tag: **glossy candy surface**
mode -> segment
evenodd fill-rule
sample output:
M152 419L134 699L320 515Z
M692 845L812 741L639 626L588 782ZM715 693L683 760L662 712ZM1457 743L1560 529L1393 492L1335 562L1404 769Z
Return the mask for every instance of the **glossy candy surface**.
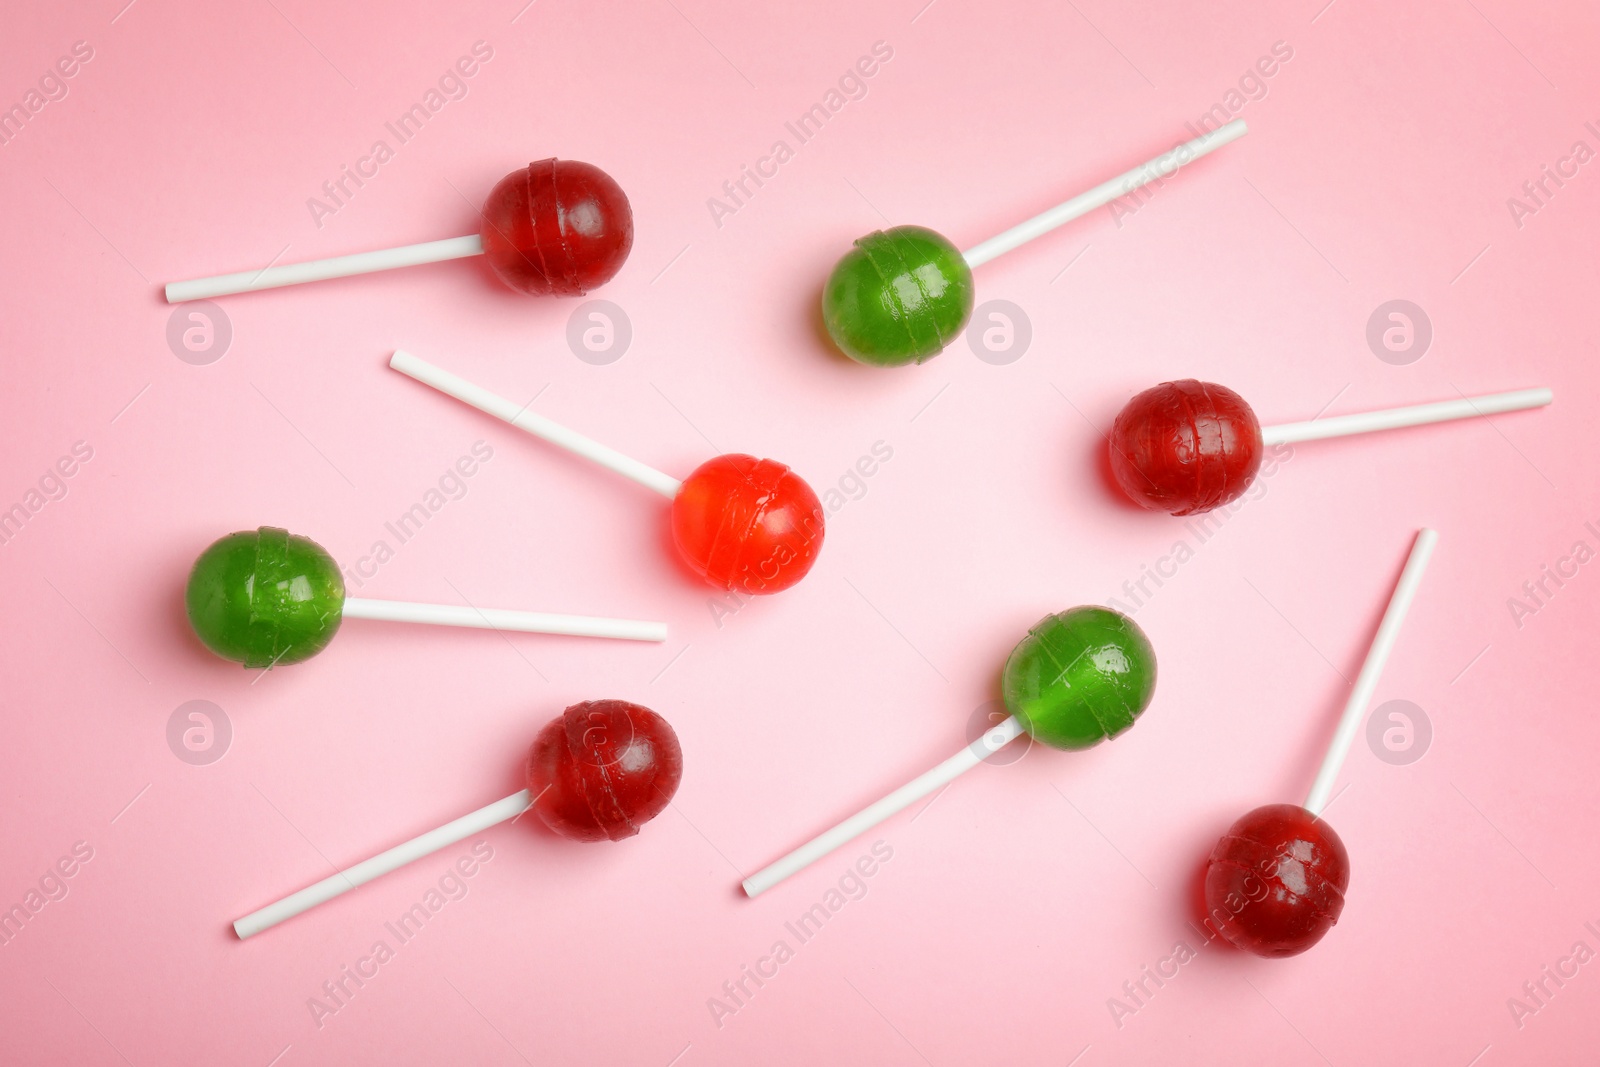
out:
M682 557L695 572L714 585L753 594L774 593L794 585L811 569L824 539L824 511L814 491L784 464L739 454L714 457L690 474L673 500L671 518L674 541Z
M633 243L633 221L629 202L617 183L600 169L584 162L552 159L536 162L503 178L490 193L483 209L481 236L488 261L497 276L510 288L529 294L581 295L611 279L625 262Z
M274 527L262 527L257 530L230 534L213 543L199 556L188 578L185 599L190 624L203 643L216 654L250 668L299 663L324 649L340 626L346 587L335 562L323 548L311 540Z
M1141 629L1130 618L1106 608L1083 606L1043 618L1011 652L1004 667L1002 685L1004 703L1034 738L1051 746L1068 750L1086 748L1128 729L1150 703L1156 680L1155 652Z
M1259 422L1247 403L1236 393L1220 385L1189 379L1159 384L1134 396L1116 418L1110 437L1110 464L1117 483L1129 497L1146 508L1184 515L1205 512L1234 500L1246 490L1261 465L1263 447Z
M1212 851L1205 875L1204 890L1209 923L1235 945L1263 957L1281 957L1299 954L1318 942L1339 919L1349 881L1348 853L1331 826L1296 804L1274 804L1253 809L1234 823Z
M937 354L961 333L973 308L974 292L971 271L958 249L942 236L922 227L902 226L861 237L833 269L823 291L823 316L830 335L840 350L858 362L878 366L894 366L923 361Z
M661 812L678 789L682 774L682 754L676 734L665 720L648 708L622 700L598 700L575 704L543 728L532 745L527 763L527 787L536 799L532 805L546 825L563 837L583 841L618 840L638 834L640 826Z

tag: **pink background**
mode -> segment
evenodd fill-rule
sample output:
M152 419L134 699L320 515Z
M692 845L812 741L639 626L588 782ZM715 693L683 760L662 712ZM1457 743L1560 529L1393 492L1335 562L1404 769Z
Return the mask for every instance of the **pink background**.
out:
M1505 201L1600 126L1599 17L1591 4L1350 0L1150 6L832 1L767 11L713 0L355 5L114 2L14 10L0 44L0 102L18 101L80 39L94 56L0 153L7 216L0 503L9 508L80 440L94 455L0 552L0 596L8 607L0 905L16 904L80 840L94 855L0 953L5 1063L1135 1063L1590 1063L1600 1029L1600 962L1587 962L1536 1012L1515 1019L1507 1001L1600 929L1593 660L1600 564L1587 564L1519 628L1506 602L1600 523L1593 467L1596 162L1517 226ZM1558 398L1546 411L1304 447L1136 613L1161 657L1156 699L1136 731L1085 754L1044 751L969 775L913 821L903 816L754 903L735 890L741 875L959 748L1010 647L1041 614L1113 597L1187 535L1179 521L1127 506L1104 483L1099 432L1133 391L1183 375L1230 384L1269 422L1545 384ZM465 843L241 945L228 921L382 847L515 790L523 746L569 702L604 695L647 702L677 727L689 767L673 808L621 846L577 846L521 823L484 834L494 858L320 1028L307 1004L470 849ZM930 224L964 246L1171 145L1280 40L1294 52L1240 112L1254 131L1116 221L1104 210L979 271L979 299L1013 300L1032 320L1032 346L1009 366L980 362L962 338L929 366L877 373L828 354L816 335L819 282L852 238L889 221ZM598 163L627 189L638 223L631 261L598 295L626 309L634 342L615 364L582 363L563 339L574 302L512 296L476 260L221 300L234 334L223 359L195 367L168 350L162 281L473 232L476 202L509 169L551 154ZM194 555L222 533L269 523L315 537L348 566L480 438L495 456L359 593L668 620L672 639L659 647L352 622L316 661L259 675L209 657L184 624L180 589ZM1312 953L1265 962L1196 936L1198 871L1221 830L1248 807L1302 796L1415 529L1438 527L1441 545L1377 697L1423 707L1435 736L1420 762L1391 767L1358 739L1330 814L1355 867L1343 921ZM671 559L662 501L383 369L399 345L538 409L679 476L719 449L780 457L824 491L881 440L894 454L829 521L827 548L805 583L718 619L712 595ZM305 203L481 39L494 58L321 229ZM820 133L719 228L706 204L880 40L894 55ZM1381 363L1364 341L1368 315L1395 297L1423 306L1436 336L1418 363ZM168 716L195 698L223 707L235 734L223 760L194 767L168 750ZM784 930L880 838L894 857L804 946ZM736 1013L715 1020L708 1001L783 938L797 951ZM1107 1004L1182 941L1198 953L1131 1015Z

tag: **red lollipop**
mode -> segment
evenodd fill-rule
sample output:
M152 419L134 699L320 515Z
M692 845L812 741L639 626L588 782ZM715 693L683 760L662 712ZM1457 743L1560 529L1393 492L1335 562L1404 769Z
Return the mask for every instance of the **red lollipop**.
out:
M1234 823L1214 848L1206 872L1204 889L1209 915L1219 932L1236 946L1264 957L1290 956L1305 951L1321 939L1340 917L1349 880L1349 859L1343 844L1330 825L1306 809L1292 804L1272 804L1253 809Z
M510 288L534 295L582 295L615 276L630 252L634 235L630 205L619 186L604 172L588 163L547 159L504 177L492 190L483 210L482 246L496 275Z
M1182 515L1203 512L1232 501L1246 489L1259 470L1263 448L1259 422L1242 396L1222 386L1189 379L1162 384L1136 395L1119 414L1113 426L1110 455L1112 471L1119 485L1142 506Z
M1266 447L1525 409L1550 404L1554 395L1545 387L1307 421L1263 428L1245 399L1224 386L1187 379L1163 383L1134 396L1117 416L1109 439L1111 471L1120 488L1140 506L1181 516L1209 511L1237 499L1255 479Z
M1332 797L1333 787L1420 582L1438 537L1426 528L1418 534L1304 806L1277 803L1255 808L1236 821L1213 849L1205 872L1204 889L1208 925L1236 946L1257 955L1274 958L1295 955L1315 945L1340 918L1349 881L1349 859L1341 839L1320 816Z
M533 808L550 828L562 836L581 841L618 840L638 834L639 828L666 807L682 778L682 757L676 736L664 719L642 706L619 700L603 700L575 704L545 726L533 743L527 762L528 792L534 797Z
M598 700L573 705L539 732L527 759L527 788L392 848L237 920L233 925L238 937L245 939L347 891L532 809L555 833L576 841L620 840L633 835L667 806L682 780L682 754L676 734L663 718L641 705L619 700Z
M510 288L533 295L581 295L611 279L625 262L633 242L633 219L627 198L611 177L589 163L551 158L535 162L504 177L491 191L482 211L482 228L479 234L378 251L171 283L164 288L167 301L175 303L485 254L495 275Z
M780 462L739 454L720 455L706 462L681 481L579 434L404 351L396 351L389 366L437 390L651 488L671 500L671 524L676 548L690 569L717 587L753 594L775 593L794 585L810 571L824 539L824 511L815 493L805 481Z
M786 466L775 461L734 454L715 457L693 471L672 500L672 528L676 546L689 567L714 585L753 593L776 592L797 582L810 568L820 548L823 532L823 514L819 501L809 486Z

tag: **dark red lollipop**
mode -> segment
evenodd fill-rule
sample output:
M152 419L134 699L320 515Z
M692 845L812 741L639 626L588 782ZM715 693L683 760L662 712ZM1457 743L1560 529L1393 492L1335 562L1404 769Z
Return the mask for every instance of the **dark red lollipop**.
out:
M667 807L682 778L682 753L671 725L648 708L622 700L598 700L573 705L539 731L526 762L526 788L377 854L237 920L233 925L240 939L249 937L362 884L533 810L557 834L578 841L618 840L638 834L640 827ZM494 855L486 841L479 843L452 864L462 877L472 877L478 862Z
M527 789L536 798L532 806L546 825L562 836L582 841L618 840L638 834L640 826L661 812L678 789L682 774L682 753L671 725L648 708L622 700L598 700L573 705L543 728L532 745L527 764Z
M1163 383L1134 396L1116 418L1110 437L1110 462L1116 482L1134 501L1147 508L1184 515L1207 511L1236 499L1247 488L1259 469L1263 448L1260 426L1248 404L1236 392L1216 384L1189 379Z
M481 235L484 251L495 274L510 288L534 295L581 295L611 279L625 262L633 243L633 223L630 205L623 191L609 175L589 163L551 158L536 162L505 177L491 191L484 206Z
M1208 511L1237 499L1256 477L1265 448L1481 416L1542 406L1552 402L1551 389L1536 388L1372 411L1262 427L1248 404L1235 392L1217 384L1187 379L1163 383L1134 396L1117 416L1109 440L1109 456L1115 481L1128 496L1144 507L1181 516Z
M1272 804L1253 809L1234 823L1214 848L1206 871L1204 888L1208 917L1220 933L1236 946L1266 958L1296 955L1316 944L1339 919L1349 881L1349 860L1344 845L1329 824L1296 804Z
M1256 807L1234 822L1211 852L1204 878L1206 924L1237 947L1269 959L1296 955L1316 944L1341 917L1350 876L1349 859L1341 839L1320 816L1334 798L1334 785L1423 576L1438 535L1433 530L1419 531L1348 699L1304 806L1281 803Z
M169 304L487 254L493 272L511 289L534 295L581 295L614 277L626 259L633 243L633 219L627 197L609 175L589 163L549 158L508 174L492 189L483 208L481 233L328 259L280 265L172 283L164 288Z

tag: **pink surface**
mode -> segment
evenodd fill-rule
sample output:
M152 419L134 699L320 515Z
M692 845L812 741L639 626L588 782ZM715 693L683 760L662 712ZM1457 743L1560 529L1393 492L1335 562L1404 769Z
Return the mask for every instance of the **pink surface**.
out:
M20 503L60 457L93 452L0 550L7 633L0 904L55 894L0 950L5 1063L1350 1063L1591 1063L1600 1021L1600 871L1593 701L1600 507L1594 481L1596 162L1520 213L1506 202L1581 143L1600 150L1600 15L1580 3L1238 3L1167 6L838 2L770 9L713 2L244 6L118 1L14 10L0 43L0 101L18 101L81 40L93 54L0 150L7 370L0 504ZM477 200L509 169L552 154L600 164L628 191L638 223L632 260L598 295L627 310L633 345L609 366L580 362L563 339L575 302L513 296L472 261L223 300L233 344L210 366L173 357L159 282L473 232ZM933 225L963 246L1170 146L1278 42L1293 52L1238 110L1254 131L1115 218L1105 210L978 271L979 300L1013 300L1032 319L1032 347L1008 366L980 362L963 340L924 367L874 373L823 351L814 307L824 273L853 237L890 221ZM215 536L269 522L315 537L350 567L480 439L494 457L358 590L363 595L667 619L664 647L351 622L316 661L259 676L207 656L180 608L186 567ZM1345 917L1312 953L1275 963L1205 943L1195 930L1202 859L1226 825L1255 804L1302 797L1415 529L1439 528L1442 543L1376 699L1414 701L1434 729L1424 758L1395 767L1358 739L1330 816L1353 859ZM754 903L737 894L738 877L960 747L1012 644L1046 611L1114 598L1156 565L1171 575L1136 610L1161 659L1155 703L1129 736L1083 754L1043 751L968 775L916 818L900 818ZM386 928L474 849L467 842L242 944L228 921L309 881L516 788L524 746L568 702L612 696L648 703L680 733L687 771L673 807L625 844L578 846L521 823L481 835L474 877L403 945ZM383 367L400 344L681 477L717 449L772 455L838 495L817 569L794 590L730 609L673 562L662 500L437 396ZM1273 422L1545 383L1558 398L1546 411L1296 448L1204 544L1178 520L1134 510L1106 487L1100 432L1134 391L1182 375L1227 383ZM480 40L493 57L336 212L306 206ZM735 212L707 205L880 40L893 56ZM223 707L234 732L224 759L201 767L175 759L165 735L174 708L197 698ZM1426 309L1435 340L1419 362L1392 366L1367 348L1367 317L1397 297ZM890 858L803 944L787 929L880 840ZM308 1003L383 940L392 955L332 1013ZM725 990L785 940L776 976L734 1002ZM1548 565L1570 575L1519 614L1507 604ZM1177 976L1127 992L1184 944ZM868 479L850 473L875 447L893 452Z

